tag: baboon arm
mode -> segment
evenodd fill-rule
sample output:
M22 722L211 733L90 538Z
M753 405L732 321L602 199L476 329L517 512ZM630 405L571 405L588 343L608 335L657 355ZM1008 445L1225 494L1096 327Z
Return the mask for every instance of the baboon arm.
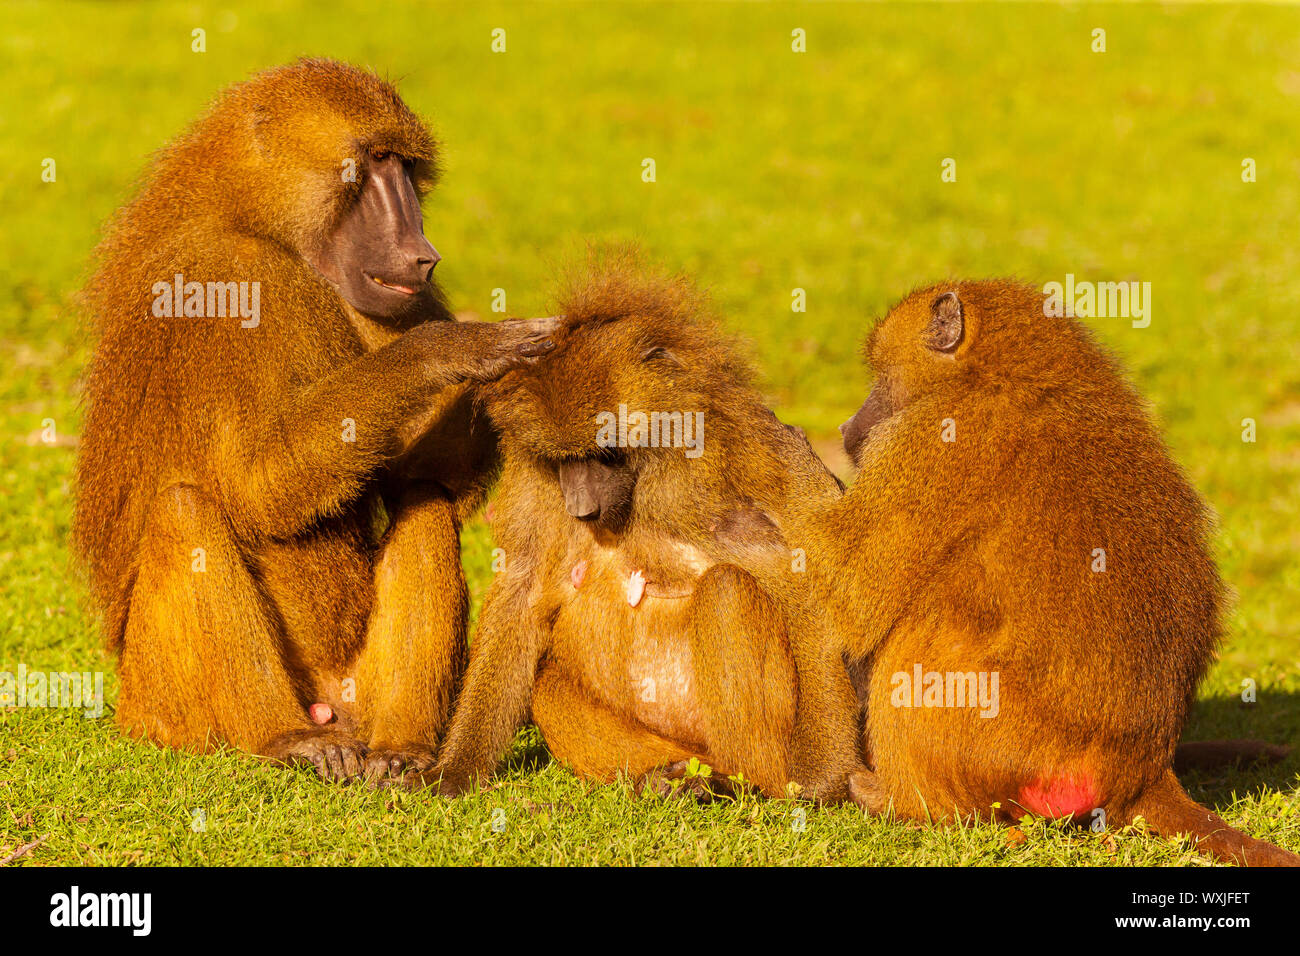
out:
M804 430L798 426L786 425L768 411L777 427L771 443L780 453L786 469L792 478L794 484L807 499L809 503L816 501L826 504L840 499L845 491L845 485L829 468L814 449Z
M860 769L858 703L844 666L841 642L837 640L822 602L809 601L803 574L792 572L790 544L767 513L755 507L738 507L727 512L714 524L715 545L722 559L751 570L770 593L786 595L787 633L797 675L798 699L790 741L789 778L801 786L804 796L831 803L846 798L849 774ZM822 498L809 497L808 504L826 507L840 496L838 485L828 485Z
M455 794L471 788L491 775L529 711L537 664L548 642L529 599L533 576L503 572L486 594L472 644L470 664L438 765L428 774L433 781L441 778L441 792Z
M828 522L823 546L819 549L825 563L816 569L818 595L844 645L855 660L870 654L885 636L904 609L909 598L930 575L932 563L927 541L924 549L912 537L917 527L902 514L882 514L873 508L870 523L865 532L856 525L856 521L837 514Z
M245 435L228 426L218 440L224 445L213 460L228 463L217 477L231 522L244 537L293 537L322 517L335 514L361 491L366 478L408 445L407 423L421 414L441 390L479 374L493 359L492 323L450 323L426 323L377 350L363 355L293 393Z
M815 571L819 596L854 659L870 653L888 633L911 599L940 573L954 546L976 541L983 523L999 520L982 506L993 494L1015 452L1012 436L997 436L977 428L969 413L960 420L969 434L951 444L938 440L940 416L916 416L889 435L887 451L869 455L844 499L827 509L816 524L820 562ZM959 581L947 584L960 589L965 584Z

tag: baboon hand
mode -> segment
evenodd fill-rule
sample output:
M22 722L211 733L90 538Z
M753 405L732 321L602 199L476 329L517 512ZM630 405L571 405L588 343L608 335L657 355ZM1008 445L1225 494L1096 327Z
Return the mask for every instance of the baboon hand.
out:
M411 330L399 340L403 347L414 347L423 358L423 366L431 381L440 387L464 381L483 383L493 381L512 369L532 363L555 347L555 335L562 320L559 316L529 319L510 319L494 322L472 320L427 322Z
M478 381L491 381L513 369L530 363L555 348L554 336L561 322L560 316L528 319L511 319L490 323L473 323L482 328L483 344L482 357L469 378Z
M321 780L343 781L360 775L363 771L367 748L357 740L339 732L313 728L287 732L273 739L263 749L264 755L276 761L287 764L307 763L313 766Z
M555 347L553 337L563 321L562 315L527 319L508 319L498 324L508 327L510 336L517 339L516 350L518 354L527 357L541 356Z

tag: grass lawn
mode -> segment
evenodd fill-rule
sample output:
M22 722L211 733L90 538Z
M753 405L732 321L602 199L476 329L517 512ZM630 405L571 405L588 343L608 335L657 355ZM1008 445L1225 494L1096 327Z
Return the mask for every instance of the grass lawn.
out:
M0 859L39 839L14 865L100 864L461 863L1155 865L1209 862L1181 843L1126 830L1099 835L1043 823L932 828L773 800L700 805L636 799L626 786L588 787L550 759L534 729L523 732L494 789L460 801L323 786L305 772L269 767L232 753L198 757L122 740L110 718L117 684L67 551L81 370L88 353L72 303L102 221L124 198L150 152L172 138L222 86L307 52L369 64L396 79L409 103L432 117L447 146L447 177L426 211L426 231L446 259L437 271L458 310L490 317L492 289L505 288L511 314L544 314L555 271L590 239L637 239L659 262L694 273L752 347L772 406L826 444L867 390L857 351L868 321L917 284L946 277L1015 274L1039 283L1065 278L1151 282L1151 326L1094 319L1099 335L1126 360L1181 462L1221 517L1217 554L1238 598L1220 658L1204 685L1189 739L1249 735L1300 746L1300 141L1300 9L1268 6L916 5L385 5L280 0L250 4L7 3L0 42L0 671L104 671L109 710L97 721L66 710L0 709ZM1276 767L1185 779L1192 794L1253 834L1300 852L1300 756ZM465 528L464 551L476 606L489 582L490 534L479 520ZM1252 708L1237 699L1245 678L1259 687ZM491 31L506 29L506 53L491 53ZM191 52L192 29L206 29L206 53ZM806 30L807 53L791 52L793 29ZM791 312L793 289L806 290L807 312ZM943 159L955 159L956 182L940 181ZM1092 53L1094 28L1106 29L1106 52ZM656 182L641 181L643 158L655 159ZM1242 159L1254 159L1257 182L1242 182ZM1242 442L1244 418L1256 421L1257 441ZM42 182L43 159L56 160L56 181Z

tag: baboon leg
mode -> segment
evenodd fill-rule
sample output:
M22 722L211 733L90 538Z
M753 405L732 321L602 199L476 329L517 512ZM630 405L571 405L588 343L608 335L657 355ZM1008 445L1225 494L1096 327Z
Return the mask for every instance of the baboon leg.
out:
M280 640L271 614L217 508L195 485L172 485L156 498L145 523L119 669L121 688L116 719L126 731L162 744L205 749L222 741L248 751L265 753L273 737L314 727L299 698L299 690L283 663Z
M376 563L374 601L364 646L354 666L360 735L368 744L367 774L396 776L408 769L423 770L431 766L465 663L467 640L468 591L460 559L456 505L434 484L412 484L399 496Z
M542 668L533 690L532 714L552 754L582 778L611 783L621 771L638 780L656 769L694 756L704 759L702 755L652 732L634 720L621 715L595 700L579 684L552 665Z
M862 737L862 709L838 642L829 636L830 620L826 614L808 609L795 609L790 628L799 638L791 642L798 678L799 694L790 754L790 778L800 785L802 797L835 804L848 798L850 775L865 769L859 743Z
M691 599L691 645L710 764L742 775L769 796L785 796L789 780L789 752L795 716L798 683L787 636L786 623L778 605L749 573L732 564L720 564L711 568L701 578Z

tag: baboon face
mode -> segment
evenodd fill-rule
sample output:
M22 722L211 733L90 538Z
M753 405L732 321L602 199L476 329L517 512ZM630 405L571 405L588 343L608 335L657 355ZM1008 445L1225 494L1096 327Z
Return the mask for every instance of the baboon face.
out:
M422 232L422 216L414 172L416 161L393 152L367 150L359 193L318 249L307 256L309 260L349 304L365 315L381 320L418 320L430 312L433 304L432 272L441 257Z
M873 330L866 347L867 360L877 370L877 379L867 399L855 414L840 427L846 453L858 464L873 428L903 408L909 398L932 387L935 382L956 374L959 367L959 355L969 342L965 320L965 308L955 290L910 297L892 310Z
M884 382L878 379L864 403L854 415L840 426L844 449L855 465L860 464L861 454L873 427L896 412L888 396L888 390Z
M563 331L555 353L533 367L516 370L485 389L488 412L510 451L518 450L553 469L569 516L611 530L619 530L630 516L638 480L671 457L685 460L682 448L623 446L615 423L643 414L679 412L684 415L705 409L702 387L708 376L706 359L684 350L690 346L671 329L633 315L612 320L574 323Z
M606 528L616 530L622 527L630 513L637 475L622 454L611 454L606 456L560 462L557 466L557 475L568 514L578 520L597 523Z

